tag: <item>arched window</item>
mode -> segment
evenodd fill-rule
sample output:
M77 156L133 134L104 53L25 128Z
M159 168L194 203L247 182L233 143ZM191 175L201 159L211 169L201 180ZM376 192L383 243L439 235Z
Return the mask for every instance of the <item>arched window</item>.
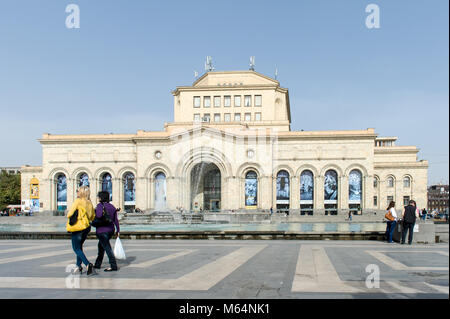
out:
M352 204L361 203L362 197L362 175L360 171L355 169L350 172L349 177L349 203Z
M257 174L253 171L248 171L245 177L245 206L250 207L256 207L257 205L257 191L258 185Z
M276 185L276 196L277 206L279 205L277 204L284 205L289 205L290 193L290 177L288 172L284 170L278 172L277 176ZM285 207L288 208L290 207Z
M411 180L410 177L406 176L405 178L404 176L403 183L404 188L410 188L411 184Z
M390 177L387 178L387 187L391 188L394 187L394 178L390 176Z
M314 197L314 177L313 173L309 170L306 170L301 173L300 180L300 200L303 201L313 201Z
M135 203L135 176L132 172L128 172L123 175L123 182L124 198L124 202L125 210L130 209L134 209Z
M88 174L83 172L84 173L79 174L77 180L77 186L78 188L84 186L90 186L89 178Z
M104 173L101 178L101 190L103 191L107 191L110 195L110 202L112 199L112 178L110 174L108 173Z
M166 208L166 175L162 172L160 172L155 175L155 183L154 187L155 191L155 210L162 210Z
M335 170L329 170L325 173L324 186L324 200L327 201L332 201L337 202L338 198L338 176Z
M379 180L377 176L375 176L373 180L373 186L376 190L377 189L379 184Z
M61 173L56 176L56 190L57 206L57 210L60 211L65 211L67 208L67 180L65 174Z

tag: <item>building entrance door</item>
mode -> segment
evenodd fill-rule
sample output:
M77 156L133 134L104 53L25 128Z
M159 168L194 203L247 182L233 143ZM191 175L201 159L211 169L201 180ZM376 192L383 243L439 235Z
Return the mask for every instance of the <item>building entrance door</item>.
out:
M202 162L196 165L195 165L191 172L191 210L216 211L220 211L221 193L221 174L219 169L214 163L206 162Z

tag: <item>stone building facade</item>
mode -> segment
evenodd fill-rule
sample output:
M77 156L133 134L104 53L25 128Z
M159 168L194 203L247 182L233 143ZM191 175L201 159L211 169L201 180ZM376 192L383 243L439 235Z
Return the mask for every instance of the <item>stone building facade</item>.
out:
M318 210L325 210L331 214L344 211L384 210L390 200L394 200L400 208L406 198L415 199L420 207L427 206L427 179L428 161L417 161L418 149L414 146L395 146L396 137L379 137L374 129L338 131L291 131L289 92L278 81L253 71L232 71L226 72L207 72L191 86L177 87L172 93L174 100L174 122L165 124L162 131L139 131L135 134L75 135L44 134L40 140L43 155L41 167L22 166L22 203L41 211L66 210L76 196L76 189L81 185L90 185L93 194L102 189L110 191L113 204L124 209L139 208L143 210L173 210L177 209L215 211L266 210L287 210L310 214Z

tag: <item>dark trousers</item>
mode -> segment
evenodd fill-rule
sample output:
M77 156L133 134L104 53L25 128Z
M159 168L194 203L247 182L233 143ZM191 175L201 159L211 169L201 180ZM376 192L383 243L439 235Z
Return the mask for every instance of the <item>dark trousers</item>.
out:
M402 238L402 242L400 243L405 244L406 234L409 230L408 243L411 244L412 244L413 236L413 231L415 223L408 223L404 221L403 224Z
M110 240L113 235L113 232L106 232L104 233L98 233L96 234L98 239L99 239L98 248L98 255L95 263L95 267L100 268L102 263L105 251L107 255L112 269L117 269L117 265L115 257L110 244Z
M393 238L393 233L397 224L397 222L395 221L388 221L385 235L386 240L390 243L393 241L392 236Z
M80 268L82 261L87 267L89 264L89 262L83 251L83 245L91 229L91 226L86 229L81 231L73 232L72 233L72 247L77 257L76 265Z

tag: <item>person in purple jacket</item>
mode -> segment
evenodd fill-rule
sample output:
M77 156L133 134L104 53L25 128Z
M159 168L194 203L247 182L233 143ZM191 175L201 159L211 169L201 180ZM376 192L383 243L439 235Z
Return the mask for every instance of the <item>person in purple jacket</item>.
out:
M97 258L95 262L94 268L98 269L102 268L101 267L105 251L109 259L110 267L103 270L107 272L112 271L118 271L117 264L112 248L111 249L110 240L114 234L114 227L116 228L117 236L119 236L120 230L117 214L117 209L109 202L110 196L108 191L102 191L98 193L99 202L100 201L95 210L96 217L100 219L103 215L103 207L104 207L112 222L111 224L105 226L101 226L96 228L96 235L99 240L98 247L98 254Z

